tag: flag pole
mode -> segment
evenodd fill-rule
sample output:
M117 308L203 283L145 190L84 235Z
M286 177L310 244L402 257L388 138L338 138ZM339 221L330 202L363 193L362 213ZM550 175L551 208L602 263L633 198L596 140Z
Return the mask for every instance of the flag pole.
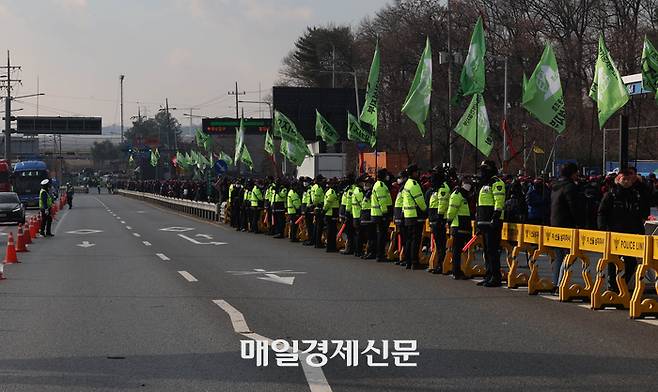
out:
M479 119L479 102L480 96L477 92L476 95L476 115L475 120L476 118L475 137L475 156L474 165L475 169L474 170L474 175L477 175L478 159L479 152L478 148Z

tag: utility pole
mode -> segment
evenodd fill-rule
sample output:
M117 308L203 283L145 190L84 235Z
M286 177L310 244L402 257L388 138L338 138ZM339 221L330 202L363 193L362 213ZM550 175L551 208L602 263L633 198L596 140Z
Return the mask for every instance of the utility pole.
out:
M240 113L238 105L239 105L239 96L242 95L246 95L246 91L239 92L238 87L238 83L236 80L235 85L235 91L232 92L228 92L228 95L235 95L235 99L236 119L240 119Z
M503 113L504 123L507 128L508 106L508 59L507 55L504 59L504 104ZM507 166L508 156L508 149L507 130L503 128L503 166Z
M121 139L121 144L123 144L124 140L124 110L123 89L123 83L125 76L123 74L119 76L120 84L120 117Z
M12 66L10 62L10 52L7 50L7 65L0 68L6 70L6 80L2 81L5 83L0 88L5 88L7 92L6 96L4 97L5 101L5 135L4 156L10 166L11 164L11 123L12 119L11 112L11 102L13 98L11 94L13 88L12 83L21 83L20 79L11 80L11 71L16 70L20 70L21 66Z
M447 40L448 60L448 120L447 141L449 161L450 167L453 167L454 161L453 157L452 132L452 102L451 104L452 96L452 75L453 55L451 47L451 1L449 0L447 2L448 24Z

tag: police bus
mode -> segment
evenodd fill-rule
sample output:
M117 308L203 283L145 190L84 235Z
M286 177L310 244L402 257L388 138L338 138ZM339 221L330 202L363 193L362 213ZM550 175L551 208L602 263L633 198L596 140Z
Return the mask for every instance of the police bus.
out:
M49 178L49 173L45 162L41 161L22 161L15 164L13 172L14 176L14 191L18 194L21 201L26 207L37 207L41 185L40 184L42 180Z

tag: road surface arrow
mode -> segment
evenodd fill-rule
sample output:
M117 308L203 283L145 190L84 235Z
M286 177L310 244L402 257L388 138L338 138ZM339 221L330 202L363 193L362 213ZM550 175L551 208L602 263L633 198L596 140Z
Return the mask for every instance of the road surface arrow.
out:
M207 234L196 234L196 237L199 237L204 238L210 240L214 239L213 238L213 237Z
M88 241L84 241L80 244L77 244L76 246L84 248L87 248L95 246L95 244L91 243Z
M178 236L187 240L197 245L224 245L228 243L222 242L218 242L214 241L208 242L200 242L193 238L187 236L183 234L178 234Z
M277 275L273 274L265 274L265 277L258 277L258 279L277 283L289 285L293 285L295 278L296 277L281 277Z

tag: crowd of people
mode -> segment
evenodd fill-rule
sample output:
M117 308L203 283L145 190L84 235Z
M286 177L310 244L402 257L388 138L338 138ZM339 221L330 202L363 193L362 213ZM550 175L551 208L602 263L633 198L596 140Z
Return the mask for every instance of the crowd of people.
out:
M267 234L312 246L331 252L338 252L337 241L344 240L343 254L386 263L389 241L397 241L402 257L395 262L409 269L419 269L419 255L424 224L428 221L439 261L446 255L447 236L452 236L453 268L451 272L454 279L467 279L461 269L460 255L465 244L471 237L473 219L483 240L486 277L478 284L488 287L499 287L503 279L500 269L500 242L503 222L536 224L570 228L584 228L644 235L644 224L656 202L656 176L642 177L632 167L606 176L583 177L574 163L562 165L559 177L548 180L523 176L500 175L495 163L486 159L480 164L478 176L459 176L454 169L441 166L423 173L413 164L396 176L383 169L378 171L375 178L367 174L356 178L352 174L342 178L307 177L255 178L221 176L211 186L211 195L207 193L208 184L202 181L180 180L156 181L132 181L122 185L127 189L195 200L219 202L226 201L230 223L236 230ZM561 264L567 250L556 249L557 259L553 266L553 282L556 286L561 278ZM625 257L626 279L632 277L637 264L636 259ZM610 265L609 284L616 291L614 266ZM393 222L398 239L391 238L389 227ZM434 273L442 273L440 264L427 271Z

